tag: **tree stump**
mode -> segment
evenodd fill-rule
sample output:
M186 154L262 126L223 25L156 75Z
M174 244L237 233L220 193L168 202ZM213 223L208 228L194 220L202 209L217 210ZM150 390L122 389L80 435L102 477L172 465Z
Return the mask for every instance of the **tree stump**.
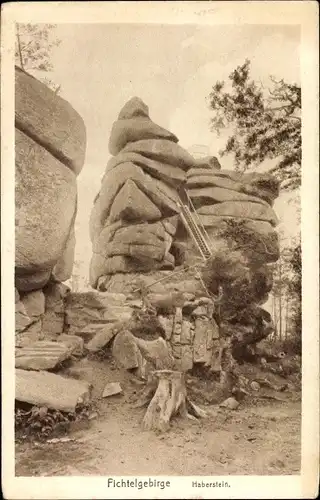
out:
M156 368L148 374L148 379L146 385L141 394L138 402L134 407L143 407L149 405L143 420L142 425L143 429L150 430L166 431L170 425L170 420L175 416L180 416L184 418L196 419L205 417L207 413L188 399L184 372L175 369L175 362L164 339L159 337L157 340L148 341L132 336L143 357Z
M196 419L205 417L206 413L189 400L185 383L185 373L173 370L155 370L149 374L149 378L146 387L143 391L141 399L137 406L144 406L149 402L147 410L142 423L143 430L151 430L166 431L170 426L170 420L175 416L179 416L186 418Z

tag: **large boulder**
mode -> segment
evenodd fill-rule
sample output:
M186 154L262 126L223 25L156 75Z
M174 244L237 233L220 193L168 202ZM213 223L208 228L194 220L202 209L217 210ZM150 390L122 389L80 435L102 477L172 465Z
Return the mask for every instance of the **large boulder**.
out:
M213 186L235 191L259 198L272 205L274 201L279 195L279 182L269 174L250 173L244 174L238 172L227 170L216 171L201 167L202 168L191 168L187 173L187 185L188 189L203 188L207 188Z
M149 117L149 109L147 105L139 98L138 97L134 97L127 101L126 103L122 108L118 116L118 119L129 119L135 117Z
M125 296L121 294L116 294L114 298L111 294L103 294L95 292L85 292L83 293L72 293L67 297L66 304L66 322L69 334L76 334L81 335L83 329L92 324L97 324L101 325L114 324L128 321L131 317L132 312L131 308L124 303Z
M126 162L119 165L105 174L99 194L94 204L90 217L90 236L92 241L100 234L107 221L113 203L117 195L123 186L130 178L140 190L144 193L161 212L164 217L171 216L180 212L177 205L178 199L176 191L172 188L160 180L151 178L148 174L145 174L141 168L130 162Z
M260 220L269 222L272 226L276 226L278 223L278 219L272 208L263 204L244 201L235 201L233 202L228 202L218 203L213 205L203 206L198 210L199 215L204 216L209 216L213 215L218 216L227 216Z
M15 76L15 145L16 175L15 192L16 212L15 225L16 229L15 286L21 293L43 288L50 280L63 281L71 277L74 257L75 238L74 233L74 223L76 215L76 200L77 194L76 177L80 172L84 163L86 144L86 132L83 120L71 105L35 78L16 67Z
M168 233L167 234L162 224L158 223L154 224L138 224L119 229L116 233L112 241L105 250L105 256L124 255L130 256L140 261L151 260L161 261L164 257L171 245L172 239Z
M90 284L93 288L97 288L98 279L103 276L108 275L113 275L119 273L143 273L161 269L168 270L174 269L174 257L169 252L160 262L153 259L144 259L144 261L138 260L132 257L121 255L109 257L96 253L95 253L91 259L90 268Z
M16 208L16 253L15 258L16 278L26 278L27 284L17 282L17 288L23 290L42 287L48 279L48 275L63 253L75 217L77 189L75 175L45 149L20 131L16 130L16 186L15 190Z
M156 178L161 180L166 183L174 186L178 186L186 182L186 173L181 168L170 165L166 163L157 161L142 155L142 154L131 152L121 152L115 157L109 160L106 171L107 172L111 170L118 165L122 163L131 162L140 167L147 173Z
M260 198L244 194L240 192L219 187L205 187L207 188L190 189L188 194L192 200L195 207L197 208L203 205L209 205L217 203L228 202L242 201L259 203L268 205L265 201Z
M123 150L123 152L133 152L141 154L149 158L174 166L179 167L183 170L187 170L194 165L194 158L184 149L179 145L171 141L163 139L147 139L145 140L141 140L133 143L129 143Z
M75 253L75 246L76 242L74 226L72 225L68 238L66 242L64 250L61 256L54 267L51 274L54 280L62 282L67 280L71 277L72 273Z
M76 175L79 174L84 164L86 144L86 131L84 123L80 116L69 103L60 97L47 86L29 74L16 67L15 76L15 124L16 128L33 138L33 140L43 147L61 162L73 171Z
M156 124L148 117L136 117L129 119L121 119L116 121L113 125L110 136L109 143L109 151L112 155L116 155L129 143L145 139L166 139L174 142L178 142L178 138L170 132Z
M161 219L161 213L157 206L139 189L133 180L128 179L115 198L110 211L109 218L109 224L118 220L133 221L153 221Z

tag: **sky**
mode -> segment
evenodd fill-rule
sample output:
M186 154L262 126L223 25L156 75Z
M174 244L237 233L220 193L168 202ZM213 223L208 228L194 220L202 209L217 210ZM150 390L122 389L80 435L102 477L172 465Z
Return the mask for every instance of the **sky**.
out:
M123 105L133 96L139 96L148 106L152 120L177 135L182 146L188 149L195 144L207 145L209 154L219 156L219 151L226 140L225 136L218 137L209 130L210 114L207 98L214 83L218 80L225 80L236 66L242 64L248 57L251 61L251 76L264 86L268 86L270 75L295 83L300 83L299 54L300 27L292 25L249 25L207 26L203 25L75 24L59 24L56 30L56 36L62 40L51 56L54 70L50 77L61 86L60 96L67 99L83 118L87 131L87 150L84 168L78 178L78 214L76 222L76 259L82 261L81 273L87 275L91 253L91 244L89 238L89 218L94 198L100 187L100 182L109 158L108 143L111 127ZM280 226L288 236L293 236L298 230L294 204L288 203L288 196L281 196L274 206L281 222ZM223 168L234 168L232 158L224 157L219 159ZM268 169L269 165L261 165L261 170Z

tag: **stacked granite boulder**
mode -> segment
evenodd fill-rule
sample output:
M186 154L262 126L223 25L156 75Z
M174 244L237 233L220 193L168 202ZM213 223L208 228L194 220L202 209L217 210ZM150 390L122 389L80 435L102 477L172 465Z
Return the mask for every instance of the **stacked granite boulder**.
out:
M123 273L149 272L153 270L169 270L175 267L175 259L171 249L176 230L179 210L177 205L178 199L177 191L186 181L186 171L194 165L194 158L179 145L177 136L155 124L149 117L148 107L138 98L132 98L123 108L112 128L109 143L109 151L113 156L108 162L99 193L95 200L90 221L90 232L93 248L93 255L90 267L90 282L92 287L102 289L111 276Z
M265 302L272 285L273 263L279 259L279 246L278 235L275 230L278 220L272 206L279 193L279 184L271 175L254 173L242 174L233 171L197 168L191 168L187 174L187 190L202 223L205 228L212 243L213 254L221 248L228 248L229 256L233 253L240 262L249 267L255 276L264 276L264 285L260 286L259 292Z
M61 283L71 277L73 265L75 244L74 225L77 208L77 184L76 179L84 164L86 144L86 132L83 120L70 104L38 80L16 67L15 76L15 159L16 172L15 179L15 276L16 300L16 330L19 335L30 327L29 336L35 339L39 338L45 313L49 306L46 297L53 295L62 297ZM56 286L56 291L52 291L52 286Z
M279 193L279 184L271 175L254 173L245 174L224 170L210 170L193 168L188 171L187 189L189 194L212 243L213 255L213 268L203 275L210 284L210 289L218 294L222 289L223 293L219 301L220 335L231 340L233 357L242 363L244 359L250 360L251 353L249 348L269 334L273 330L271 316L260 307L268 300L268 295L272 288L274 264L279 258L279 246L278 235L275 230L278 220L272 206Z
M107 164L100 191L95 200L90 222L90 232L93 248L93 254L90 267L90 281L92 287L105 292L121 292L127 295L136 288L139 281L144 283L149 294L154 293L159 285L165 288L164 296L169 289L171 271L185 263L189 264L198 252L195 248L183 253L183 246L190 244L190 238L179 215L181 202L187 202L187 192L196 210L198 217L208 233L214 259L218 262L222 254L221 267L217 271L211 291L218 295L225 266L224 294L214 313L215 319L201 307L197 312L204 317L188 319L183 305L183 317L179 323L176 314L180 314L180 308L171 320L176 324L168 341L172 346L176 359L184 359L180 352L193 349L192 359L188 355L183 363L212 363L212 339L207 339L207 333L213 328L216 341L218 329L216 321L220 321L222 337L231 337L243 331L254 339L258 331L257 324L265 314L260 307L267 299L272 286L273 263L279 258L279 244L275 227L278 221L272 206L279 193L279 185L273 177L267 174L243 174L222 169L216 157L194 158L185 150L179 146L177 137L155 124L149 117L148 107L138 98L133 98L124 106L112 128L109 144L109 151L113 156ZM193 280L191 293L202 294L207 293L201 283ZM206 347L198 360L195 346L198 336ZM184 291L186 271L178 277ZM181 342L188 329L188 345ZM166 285L155 283L163 278L167 276ZM226 255L230 261L226 267L223 261ZM210 326L203 326L209 316Z

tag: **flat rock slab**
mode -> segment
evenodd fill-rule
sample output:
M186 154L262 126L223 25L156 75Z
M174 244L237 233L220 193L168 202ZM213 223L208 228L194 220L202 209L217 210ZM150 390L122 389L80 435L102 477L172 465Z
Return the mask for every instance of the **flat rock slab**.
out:
M122 393L122 389L120 383L118 382L111 382L113 383L108 383L105 387L102 396L103 398L118 394Z
M61 342L68 346L72 352L73 356L82 356L83 354L84 344L84 340L80 336L74 335L65 334L61 334L57 339L58 342Z
M27 370L48 370L53 368L71 355L72 351L65 343L49 341L37 341L32 344L16 350L15 355L15 367Z
M122 332L118 333L114 340L113 344L112 353L117 363L126 369L130 370L139 367L139 361L138 356L139 350L132 336L129 332Z
M16 379L15 383L16 387L15 399L19 401L35 405L41 407L43 406L49 408L67 412L74 412L77 404L85 404L89 402L91 394L91 386L88 382L65 378L59 375L43 371L28 371L16 368L15 373Z
M106 324L101 330L97 331L97 332L94 337L90 340L86 346L87 349L92 352L96 352L105 347L114 336L118 333L119 329L113 324Z

